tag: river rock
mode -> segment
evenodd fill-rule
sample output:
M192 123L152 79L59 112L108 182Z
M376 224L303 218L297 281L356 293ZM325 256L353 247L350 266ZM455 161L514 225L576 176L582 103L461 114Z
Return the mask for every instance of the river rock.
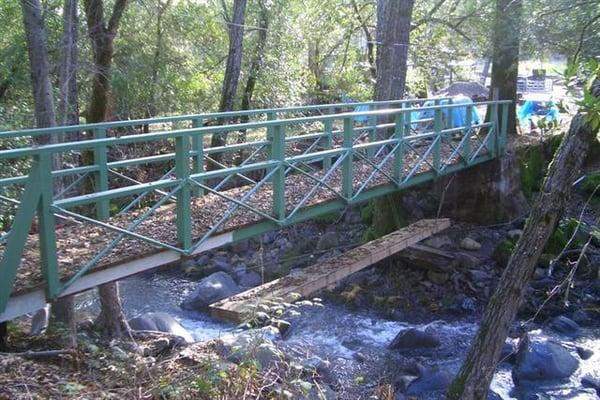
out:
M446 283L449 278L449 277L448 273L444 272L440 272L431 270L427 270L427 278L432 282L438 285L442 285L442 284Z
M464 267L462 268L470 269L475 267L481 263L480 259L470 254L469 254L462 252L458 252L456 255L456 259L458 262L459 266Z
M36 311L32 318L30 331L31 335L39 335L45 330L48 325L49 319L50 305L46 303L46 306Z
M453 374L447 370L434 368L427 368L422 370L420 376L409 384L405 393L407 396L417 396L426 392L437 391L445 391L449 386L453 378Z
M577 353L581 359L586 360L587 360L592 357L594 353L592 350L584 348L580 346L577 346L576 349Z
M580 325L584 325L584 326L590 323L592 319L591 318L587 312L581 309L577 309L573 314L571 319Z
M339 234L336 232L327 232L320 237L317 243L317 249L320 250L326 250L334 248L338 246L339 244Z
M398 333L389 346L390 349L394 349L407 350L423 348L432 348L439 347L441 343L437 337L431 333L413 328L409 328Z
M515 344L511 341L506 341L502 347L501 352L500 361L502 362L506 362L513 365L516 360L517 348Z
M231 272L233 268L227 256L218 255L216 256L215 256L211 259L211 263L213 270L222 271L227 273Z
M239 285L244 288L249 288L257 286L261 284L262 282L261 276L255 272L251 271L240 274L239 279Z
M481 283L489 281L492 277L490 274L482 270L475 269L469 271L469 275L471 279L472 282L477 283Z
M507 232L507 237L511 239L512 240L516 240L520 238L523 233L524 232L520 229L512 229Z
M558 343L549 340L544 338L539 338L531 337L521 346L517 355L516 364L512 371L513 379L516 383L525 380L531 381L538 380L565 379L569 377L577 370L579 363L577 359L564 347Z
M233 279L225 272L220 271L214 273L207 277L201 280L195 290L185 299L181 305L182 308L187 309L203 310L211 304L218 301L236 294L240 292L240 289Z
M254 357L260 365L261 369L267 369L278 363L282 362L285 358L283 353L273 344L269 342L266 342L261 344L255 349L254 353Z
M550 328L559 333L570 335L576 335L579 331L580 327L576 322L564 316L558 316L552 320L549 324Z
M436 248L441 249L448 247L452 247L453 243L451 239L446 235L436 235L434 236L429 238L424 241L424 243L428 246Z
M481 244L473 239L468 237L463 239L460 243L460 247L466 250L473 251L477 251L481 249Z
M164 332L178 336L184 339L188 343L193 343L194 340L191 334L169 314L162 312L150 312L134 318L130 319L128 323L131 329L139 331L145 331L143 330Z
M584 376L583 376L581 380L581 383L583 387L595 389L597 393L598 396L600 396L600 378L596 376L590 375L592 374L588 374Z

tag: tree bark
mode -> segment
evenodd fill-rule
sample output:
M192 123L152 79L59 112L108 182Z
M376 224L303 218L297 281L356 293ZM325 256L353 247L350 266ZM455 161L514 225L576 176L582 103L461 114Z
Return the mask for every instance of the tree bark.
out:
M120 338L129 335L129 327L122 308L119 293L118 283L114 282L99 286L98 289L100 299L101 311L94 323L99 332L106 336L114 338Z
M219 112L233 111L240 75L243 52L243 41L246 5L246 0L234 0L232 14L231 18L226 17L229 28L228 32L229 40L229 44L227 61L220 102ZM227 133L213 134L211 138L211 147L223 146L226 142L227 138ZM212 158L219 162L222 160L222 153L215 153ZM209 169L214 169L215 165L209 164Z
M573 118L568 132L565 136L548 170L542 190L531 211L522 235L517 244L515 250L483 315L480 327L465 361L459 373L453 382L448 393L448 400L477 400L486 399L492 378L511 325L523 300L525 292L539 258L548 239L554 231L566 204L572 183L577 178L583 163L584 157L596 133L584 119L584 115L580 112ZM600 97L600 80L596 80L591 92L596 98Z
M59 81L60 91L60 99L58 107L58 114L61 125L75 125L79 124L79 110L77 81L78 29L78 0L65 0L63 10L63 33L61 43L61 61ZM73 135L75 136L68 139L77 140L77 134Z
M496 0L496 7L494 23L493 46L493 54L491 78L491 87L499 89L499 100L512 100L509 110L507 130L509 134L517 134L516 124L517 85L519 58L520 32L520 26L522 7L522 0ZM489 120L490 116L488 115L485 120Z
M369 71L371 76L375 81L377 74L376 70L375 51L375 44L370 30L365 19L361 16L361 11L356 2L356 0L352 0L351 3L357 20L365 36L367 47L367 60L369 64Z
M377 5L377 74L374 97L374 101L401 99L405 91L409 42L411 27L411 23L414 0L378 0ZM387 234L401 227L404 222L400 206L401 202L401 193L394 193L374 200L374 210L373 227L378 236Z
M104 17L104 5L102 0L84 0L84 7L88 28L88 32L92 45L95 67L92 84L92 93L87 113L87 120L92 123L104 121L109 118L110 106L110 72L114 49L114 39L117 34L120 21L127 4L127 0L115 0L112 13L107 23ZM129 329L123 313L119 297L118 282L112 282L100 286L98 290L100 298L101 310L95 323L99 330L110 337L121 337Z
M374 97L375 101L402 99L405 93L407 69L407 63L412 14L414 4L414 0L378 0L377 5L377 76Z
M48 325L47 333L54 334L59 334L63 339L63 346L68 347L76 347L76 324L74 304L74 295L61 297L54 301L50 306L51 313Z
M56 118L54 108L53 91L49 74L50 68L49 66L46 34L42 14L41 6L39 0L21 0L25 31L31 68L31 75L36 123L37 128L52 127L56 125ZM56 135L45 135L36 140L37 144L45 144L58 142Z

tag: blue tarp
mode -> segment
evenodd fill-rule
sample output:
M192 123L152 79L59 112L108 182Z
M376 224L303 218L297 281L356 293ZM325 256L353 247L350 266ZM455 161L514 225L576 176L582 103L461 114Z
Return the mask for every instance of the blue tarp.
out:
M354 112L363 112L371 110L369 105L360 105L356 107L355 106ZM368 116L364 115L366 116L358 116L354 117L354 121L357 122L367 122L368 120Z
M525 123L531 120L535 116L542 116L549 122L558 122L559 116L559 110L556 104L552 101L548 101L526 100L523 105L518 108L517 115L518 118L521 123Z
M445 128L452 128L465 126L466 120L467 107L455 107L450 110L448 109L443 109L442 112ZM416 111L411 113L411 120L414 121L424 119L434 118L434 110L426 110L422 111ZM452 98L452 104L473 104L473 101L469 97L463 96L456 96ZM476 107L473 106L471 118L472 124L477 124L481 123L481 118ZM434 101L431 100L424 103L422 107L429 107L435 105ZM449 100L445 99L440 101L439 105L444 105L451 104ZM448 116L451 111L452 115L452 126L448 126L449 117ZM413 128L417 128L417 124L413 124Z

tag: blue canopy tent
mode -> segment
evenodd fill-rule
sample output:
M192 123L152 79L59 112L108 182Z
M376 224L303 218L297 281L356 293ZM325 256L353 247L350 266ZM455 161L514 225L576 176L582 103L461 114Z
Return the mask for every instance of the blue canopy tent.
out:
M526 101L517 109L517 116L521 124L531 121L534 116L539 116L546 120L547 123L554 123L559 121L559 110L555 102L551 100L539 100L531 99Z
M464 126L466 125L467 107L454 107L451 109L443 109L442 114L443 124L445 128L454 128ZM414 121L426 119L433 119L435 115L434 110L424 110L422 111L415 111L411 113L411 121ZM452 104L474 104L471 98L464 96L454 96L452 99ZM471 120L472 124L477 124L481 123L481 118L476 107L472 107L472 111ZM423 107L431 107L436 104L432 100L424 102ZM440 105L445 105L450 104L450 100L444 99L439 102ZM449 127L449 116L450 112L452 117L452 123ZM417 129L418 123L413 123L412 127Z

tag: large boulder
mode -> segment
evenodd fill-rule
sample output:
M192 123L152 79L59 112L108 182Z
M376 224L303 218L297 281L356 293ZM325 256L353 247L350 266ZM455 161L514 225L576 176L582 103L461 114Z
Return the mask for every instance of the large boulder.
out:
M152 312L130 319L128 322L131 329L138 331L156 331L169 333L181 337L188 343L193 343L194 340L191 334L169 314L162 312Z
M520 346L517 356L516 364L512 370L513 380L519 382L524 380L529 381L541 380L564 379L569 377L577 370L579 363L577 359L564 347L560 344L544 338L533 337L525 340Z
M558 316L552 320L549 324L550 328L559 333L567 335L574 335L578 334L580 328L578 324L574 321L564 316Z
M434 348L440 346L440 341L434 334L416 329L412 328L401 331L398 333L389 346L389 348L393 349L408 350L424 348Z
M241 291L239 287L231 277L231 276L224 272L220 271L214 273L200 281L198 285L192 293L182 302L181 307L185 309L194 310L203 310L213 303L234 295Z
M419 377L411 382L408 386L405 394L409 396L419 396L426 392L437 391L445 391L449 386L453 378L453 374L447 370L434 368L424 368L421 372Z

